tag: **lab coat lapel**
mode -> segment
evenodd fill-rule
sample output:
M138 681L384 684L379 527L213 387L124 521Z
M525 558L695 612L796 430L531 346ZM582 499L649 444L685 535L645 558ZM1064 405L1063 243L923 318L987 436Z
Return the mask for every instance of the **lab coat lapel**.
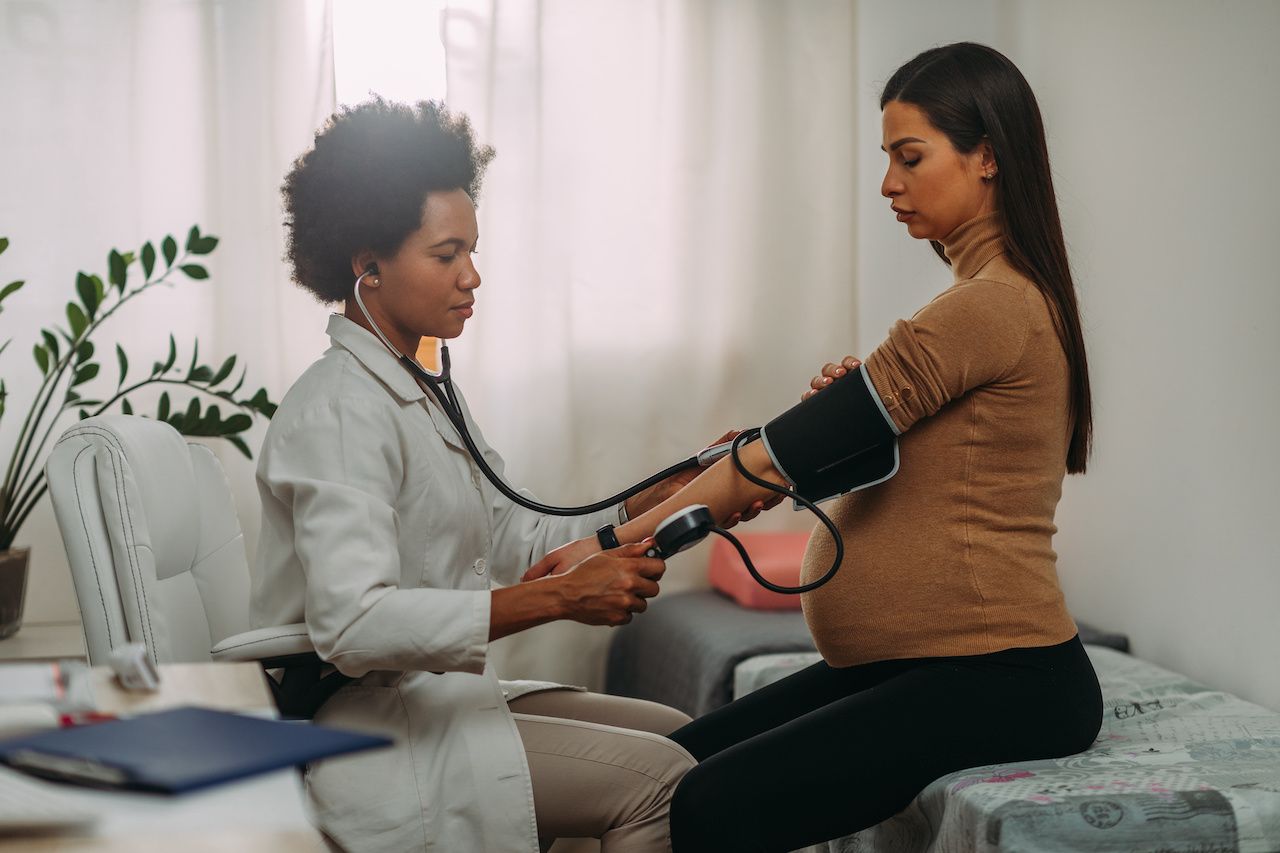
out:
M342 315L332 314L329 320L327 331L334 345L344 347L395 396L405 402L419 402L427 411L434 427L444 442L451 447L465 454L466 448L454 427L437 403L417 382L379 339L370 332Z

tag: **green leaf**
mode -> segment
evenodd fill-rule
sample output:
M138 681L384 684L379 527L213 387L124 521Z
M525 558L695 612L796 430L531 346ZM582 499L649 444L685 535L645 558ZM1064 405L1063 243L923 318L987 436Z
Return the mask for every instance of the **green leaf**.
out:
M79 385L92 379L99 373L99 365L96 363L87 363L77 369L72 380L72 386Z
M227 378L233 369L236 361L236 356L233 355L226 359L217 372L209 381L210 386L216 386Z
M260 388L250 400L245 401L244 405L249 408L257 411L266 417L271 418L277 409L277 405L271 402L268 398L267 393L265 388Z
M188 368L188 374L187 378L190 379L192 375L195 372L198 360L198 338L193 341L193 353L191 362Z
M193 397L183 415L181 420L182 426L179 431L186 435L200 421L201 411L201 407L199 399Z
M157 419L163 421L167 421L170 411L170 400L168 392L163 392L159 402L157 415Z
M177 246L176 242L172 236L168 235L164 239L162 243L162 250L167 267L171 267L177 254Z
M92 279L86 274L82 272L77 274L76 288L79 296L89 318L93 317L96 311L97 305L99 300Z
M121 406L121 410L123 414L128 415L132 415L134 410L133 410L132 406L127 398L122 400Z
M247 459L252 459L252 455L247 445L242 439L237 436L232 435L228 435L223 437L239 450Z
M219 242L217 237L209 236L205 236L200 234L198 225L193 225L188 235L186 243L186 251L191 254L196 255L205 255L210 253L215 249Z
M79 420L84 420L90 417L90 413L85 409L81 408L79 411Z
M85 340L77 347L75 357L75 363L78 365L88 360L94 354L94 346L91 341Z
M216 404L209 407L197 425L198 434L203 435L221 435L220 427L221 423L220 412Z
M0 302L3 302L3 300L13 293L21 289L25 282L21 280L10 283L0 290Z
M60 348L57 337L47 330L41 330L41 334L48 348L52 354L53 360L56 362L60 360Z
M180 268L185 275L194 280L203 280L209 277L208 273L205 267L197 264L183 264Z
M195 382L209 382L213 374L212 369L207 366L200 366L193 371L188 377L188 381Z
M160 372L166 372L172 368L176 358L176 343L172 334L169 337L169 350L167 359Z
M72 302L68 302L66 311L68 320L71 330L71 340L77 340L88 324L88 319L85 315L80 306Z
M108 267L109 271L108 278L110 283L114 286L122 293L124 289L127 277L127 262L124 256L120 254L117 250L112 249L108 258Z
M222 425L225 434L241 432L252 426L252 418L248 415L237 413L228 418Z
M118 384L118 388L123 386L128 370L128 360L126 355L121 346L117 343L116 351L120 372L120 376Z
M49 368L49 354L43 346L36 344L33 349L33 353L37 364L41 370L42 376L47 375Z
M153 271L156 258L155 250L151 242L146 242L141 250L141 260L145 279L149 280Z
M76 402L81 399L79 393L69 388L64 399L66 403Z
M10 242L8 238L0 237L0 255L9 247Z
M228 399L242 386L247 375L247 368L242 371L241 376L234 387L227 392Z

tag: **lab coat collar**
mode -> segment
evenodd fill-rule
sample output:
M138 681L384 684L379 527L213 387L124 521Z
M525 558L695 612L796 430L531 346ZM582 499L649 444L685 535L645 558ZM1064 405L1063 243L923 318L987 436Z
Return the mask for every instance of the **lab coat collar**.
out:
M331 314L326 331L334 344L347 350L394 394L406 403L424 399L427 394L380 340L372 333L340 314Z

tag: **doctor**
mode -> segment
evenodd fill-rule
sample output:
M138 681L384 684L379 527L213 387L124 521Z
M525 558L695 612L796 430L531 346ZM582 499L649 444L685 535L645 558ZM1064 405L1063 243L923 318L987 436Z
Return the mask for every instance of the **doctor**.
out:
M396 747L312 765L306 783L322 829L336 846L357 851L537 851L558 836L598 836L606 853L669 850L668 805L676 783L695 762L686 750L663 737L689 720L678 711L651 703L559 689L557 685L501 682L486 660L489 641L561 618L594 625L623 625L657 593L664 566L635 544L597 554L561 574L522 581L522 574L551 548L654 506L693 477L680 475L614 508L579 518L548 517L512 505L483 478L444 413L372 330L371 320L400 352L414 354L422 337L456 338L472 315L480 277L472 258L479 238L474 203L492 149L476 146L468 122L427 101L412 108L376 99L335 114L289 173L283 189L294 279L322 301L346 303L327 325L332 345L287 392L267 432L257 473L264 514L252 596L256 626L304 620L321 659L356 679L323 705L315 720L388 735ZM490 466L501 474L504 465L466 413L469 427ZM368 317L352 296L358 287Z

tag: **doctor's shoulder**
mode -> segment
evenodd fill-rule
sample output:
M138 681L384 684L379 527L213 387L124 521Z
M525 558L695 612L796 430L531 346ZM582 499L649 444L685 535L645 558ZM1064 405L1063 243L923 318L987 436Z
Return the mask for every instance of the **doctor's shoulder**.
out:
M300 428L322 431L341 429L342 415L362 419L382 420L381 414L394 415L396 407L394 400L383 383L365 369L350 352L335 346L306 369L285 393L268 427L266 443L283 438Z

